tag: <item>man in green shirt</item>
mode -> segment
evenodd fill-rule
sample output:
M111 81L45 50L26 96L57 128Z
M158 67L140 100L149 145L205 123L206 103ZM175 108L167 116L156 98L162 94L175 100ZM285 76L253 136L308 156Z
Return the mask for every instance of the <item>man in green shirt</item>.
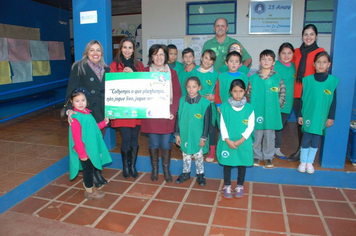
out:
M228 52L228 48L232 43L236 42L241 45L241 43L237 40L227 36L228 27L228 23L226 19L224 18L219 18L215 20L214 25L215 37L205 42L202 50L202 54L206 49L212 49L216 54L216 60L214 63L214 69L218 71L219 71L221 67L225 64L225 59L226 55ZM251 57L248 53L244 47L242 49L243 61L243 65L247 66L248 67L250 65L252 61Z

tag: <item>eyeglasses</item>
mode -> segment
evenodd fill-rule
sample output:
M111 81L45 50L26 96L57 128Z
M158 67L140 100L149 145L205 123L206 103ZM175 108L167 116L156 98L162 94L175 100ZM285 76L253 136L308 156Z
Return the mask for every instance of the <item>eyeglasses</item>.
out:
M231 47L230 46L229 51L235 51L239 50L240 52L241 48L239 47Z

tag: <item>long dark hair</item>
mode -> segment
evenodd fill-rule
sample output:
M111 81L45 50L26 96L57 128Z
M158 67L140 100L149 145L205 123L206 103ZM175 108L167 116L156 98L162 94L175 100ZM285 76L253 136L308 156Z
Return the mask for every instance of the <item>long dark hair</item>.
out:
M121 51L123 47L123 44L126 42L131 42L133 46L133 62L135 67L137 67L138 63L137 64L136 47L135 42L130 38L128 37L123 38L120 42L120 46L118 54L115 56L114 61L118 62L117 63L117 66L119 66L119 65L122 61L121 57L122 53Z

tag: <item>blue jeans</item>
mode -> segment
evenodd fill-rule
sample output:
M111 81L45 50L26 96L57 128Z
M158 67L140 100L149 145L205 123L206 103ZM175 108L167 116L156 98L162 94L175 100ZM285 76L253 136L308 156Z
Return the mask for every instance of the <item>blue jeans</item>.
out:
M319 141L321 136L316 134L313 134L306 132L303 133L302 144L302 148L308 148L310 147L314 148L318 148L319 146Z
M157 149L161 147L163 149L171 149L171 141L170 143L172 133L164 134L156 134L148 133L149 139L149 149Z

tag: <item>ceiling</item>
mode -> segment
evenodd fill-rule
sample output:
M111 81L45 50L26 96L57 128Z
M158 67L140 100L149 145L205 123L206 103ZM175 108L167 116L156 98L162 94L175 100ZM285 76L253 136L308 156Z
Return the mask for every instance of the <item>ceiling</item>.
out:
M117 15L139 14L141 14L141 0L113 0L111 1L112 9L112 16ZM72 0L31 0L33 1L41 3L55 7L68 10L70 11L70 18L72 18Z

